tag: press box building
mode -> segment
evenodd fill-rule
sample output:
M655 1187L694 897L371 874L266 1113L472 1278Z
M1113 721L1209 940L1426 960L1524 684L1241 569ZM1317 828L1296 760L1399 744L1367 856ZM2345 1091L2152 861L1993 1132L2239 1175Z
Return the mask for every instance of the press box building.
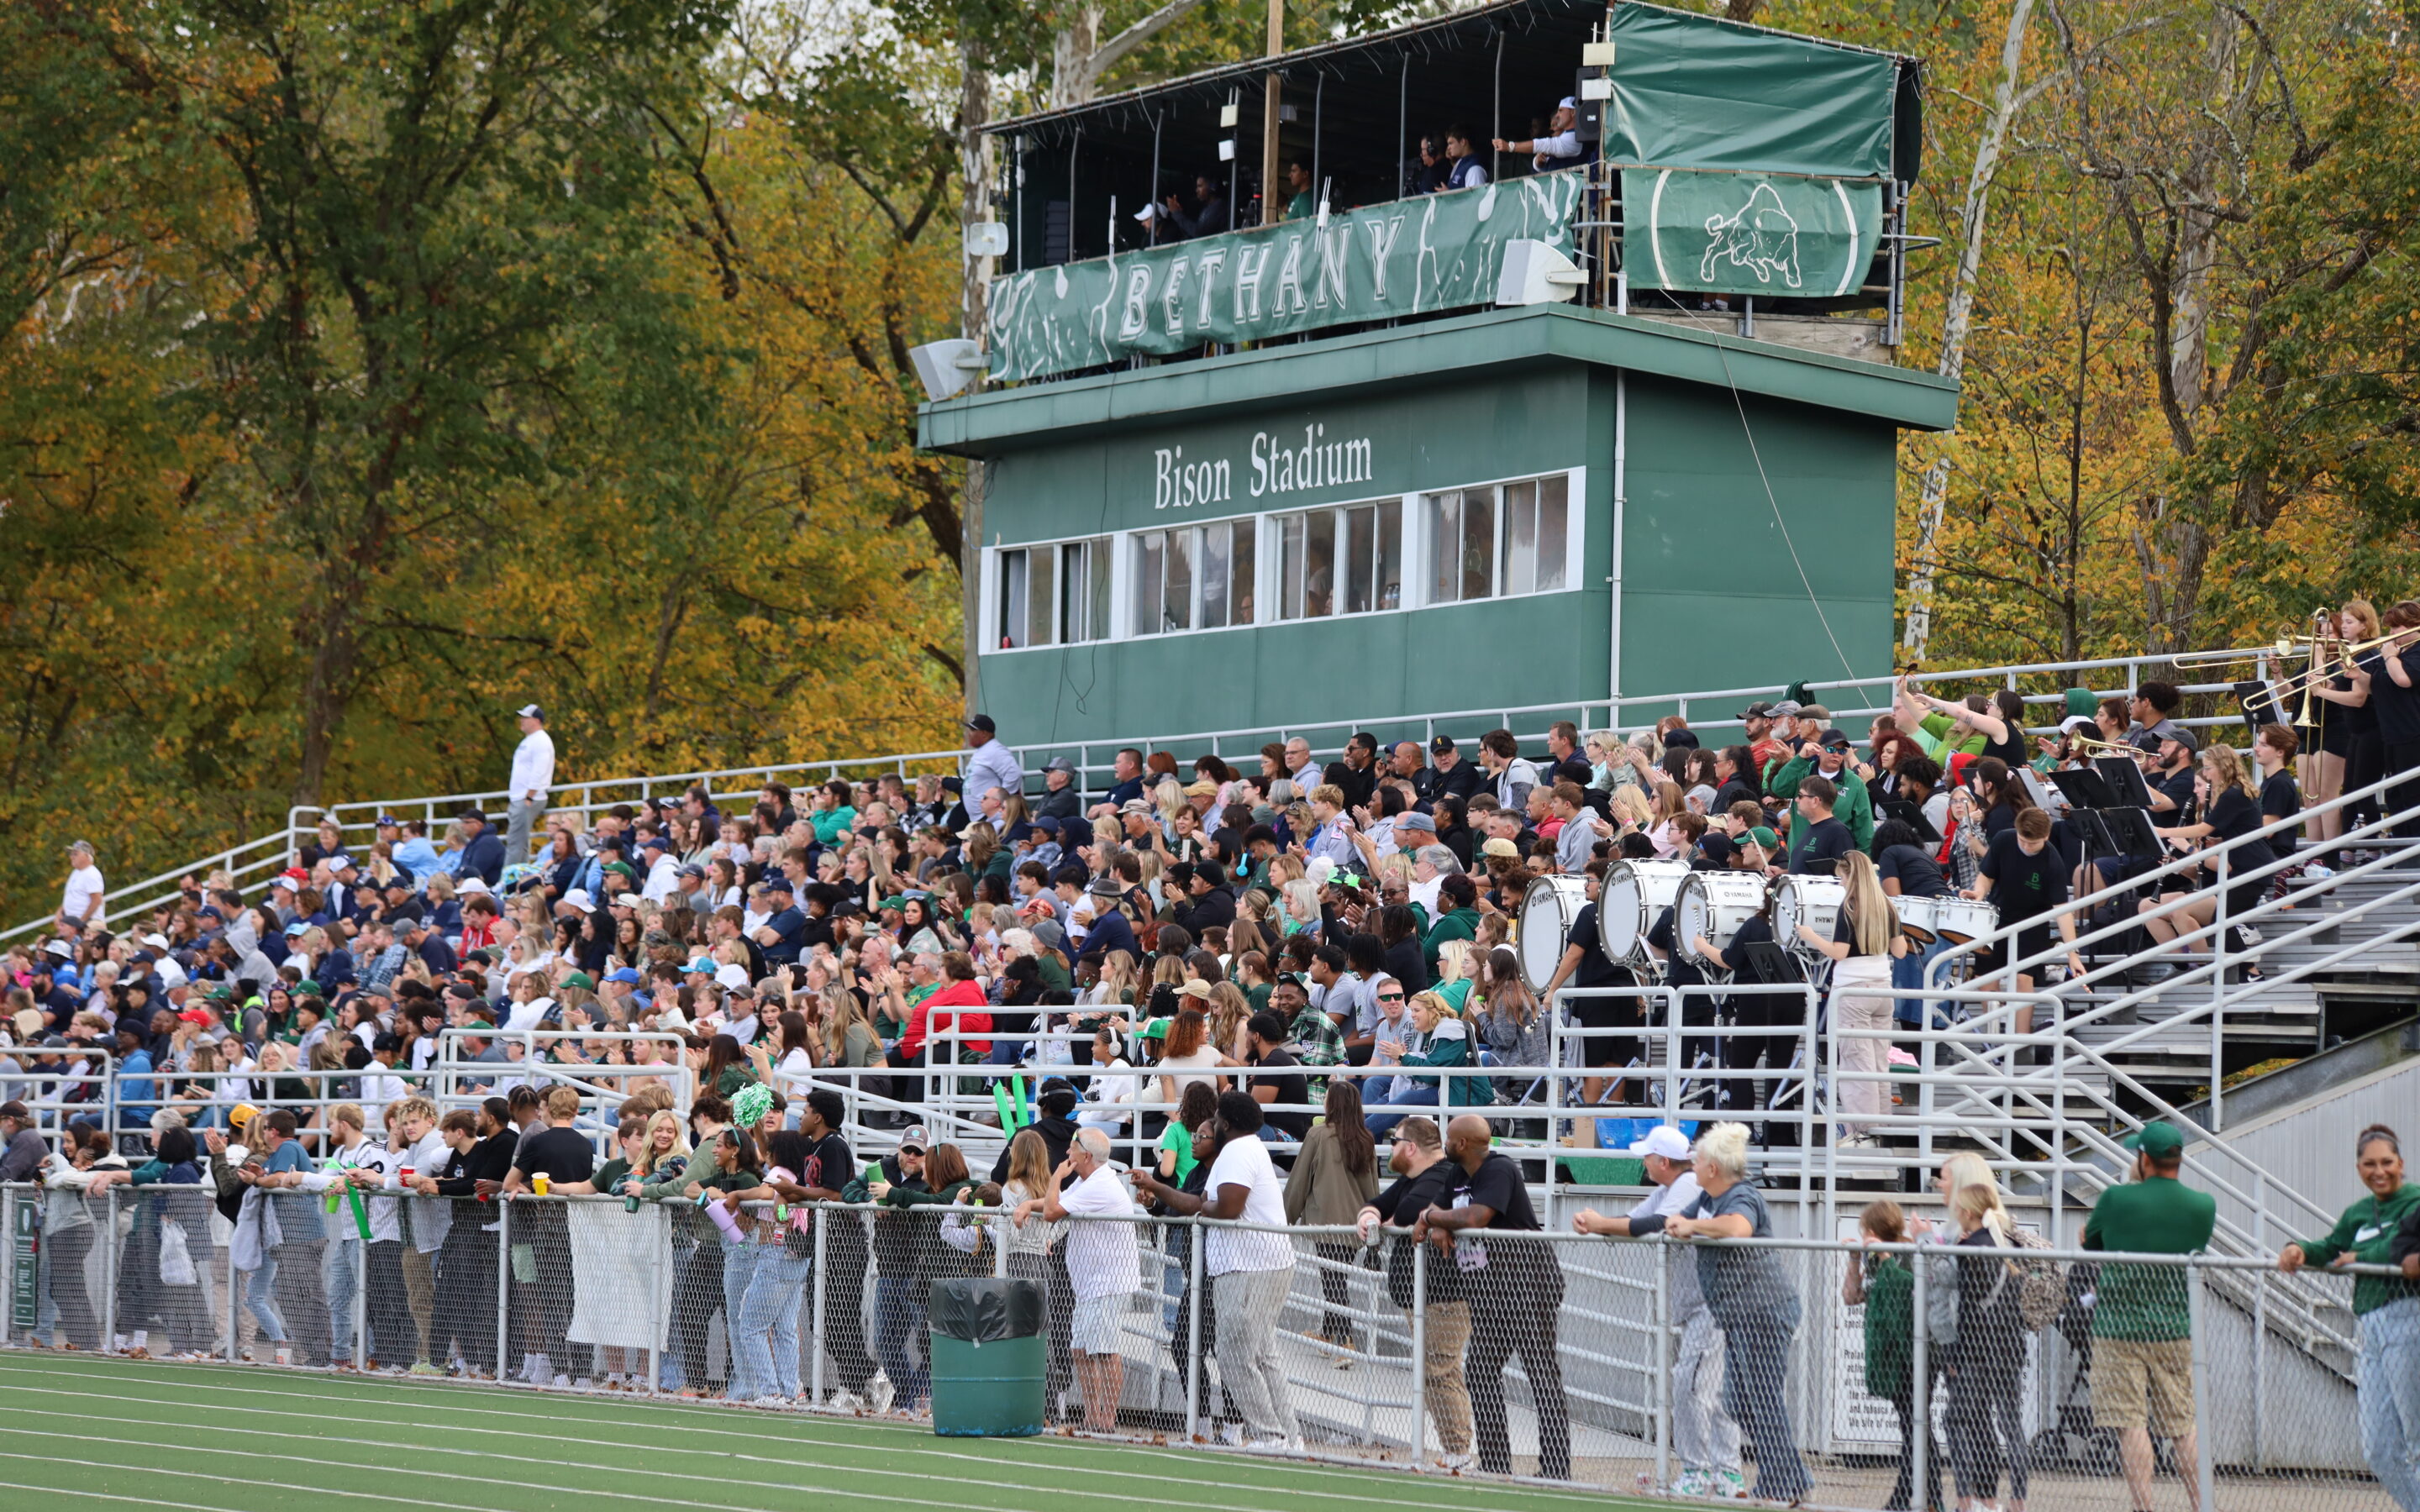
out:
M923 408L923 444L986 462L977 655L984 704L1016 713L1019 741L1093 742L1123 733L1393 723L1439 709L1621 705L1631 724L1659 693L1889 671L1898 432L1952 424L1956 387L1895 363L1904 247L1899 212L1917 170L1919 87L1912 60L1642 5L1512 0L1449 18L1233 67L1000 127L1008 239L982 339L993 385ZM1311 212L1263 227L1256 202L1264 76L1282 78L1280 150L1312 173ZM1489 187L1409 193L1423 140L1466 126L1498 176ZM1485 139L1525 139L1563 96L1581 101L1581 156L1540 170ZM1156 242L1136 209L1173 193L1187 214L1228 208L1233 230Z

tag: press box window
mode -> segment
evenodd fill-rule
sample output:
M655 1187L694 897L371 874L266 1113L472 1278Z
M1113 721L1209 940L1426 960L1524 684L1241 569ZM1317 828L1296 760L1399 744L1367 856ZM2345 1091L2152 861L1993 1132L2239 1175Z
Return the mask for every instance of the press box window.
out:
M1296 620L1402 608L1402 512L1399 502L1389 501L1310 510L1272 517L1280 556L1279 619Z
M1134 540L1133 633L1139 636L1254 624L1253 596L1257 559L1254 520L1241 519L1171 530L1139 532Z
M1107 541L1097 539L999 551L996 643L1001 650L1106 639L1109 633L1109 560Z
M1569 499L1567 475L1559 475L1431 494L1424 499L1431 554L1428 603L1440 604L1559 591L1568 583Z

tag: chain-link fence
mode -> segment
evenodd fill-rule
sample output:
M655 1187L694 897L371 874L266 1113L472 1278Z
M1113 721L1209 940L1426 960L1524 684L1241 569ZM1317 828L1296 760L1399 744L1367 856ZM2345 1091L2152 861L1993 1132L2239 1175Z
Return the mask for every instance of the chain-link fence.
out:
M2273 1273L2238 1259L2058 1251L1910 1209L1910 1243L1850 1236L1745 1241L1602 1237L1479 1227L1277 1228L1164 1217L1059 1218L972 1180L855 1205L734 1201L713 1192L568 1197L260 1193L224 1205L208 1183L5 1188L7 1346L232 1359L668 1394L922 1418L933 1412L937 1284L983 1275L1035 1282L1042 1299L1037 1390L1048 1421L1072 1428L1670 1492L1878 1509L1959 1503L2124 1509L2187 1505L2388 1512L2412 1489L2412 1444L2396 1404L2412 1397L2420 1305L2377 1270L2319 1277L2365 1343L2356 1356L2312 1332Z

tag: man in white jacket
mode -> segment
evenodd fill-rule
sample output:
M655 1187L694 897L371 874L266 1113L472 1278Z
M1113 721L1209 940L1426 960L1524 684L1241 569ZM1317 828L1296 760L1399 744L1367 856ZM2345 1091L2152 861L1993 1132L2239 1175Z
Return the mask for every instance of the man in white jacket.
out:
M545 806L553 779L555 750L539 705L530 702L517 711L523 736L514 754L509 783L505 865L522 865L530 860L533 829Z

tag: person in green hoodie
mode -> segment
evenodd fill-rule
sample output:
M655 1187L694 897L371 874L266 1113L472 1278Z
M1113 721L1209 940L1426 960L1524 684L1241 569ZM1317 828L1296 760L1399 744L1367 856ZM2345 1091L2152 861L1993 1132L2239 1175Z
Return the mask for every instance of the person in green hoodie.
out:
M836 779L824 784L815 791L814 807L808 818L818 843L827 847L836 846L854 827L858 814L851 802L850 790L846 782Z
M2403 1276L2357 1276L2352 1303L2362 1334L2358 1399L2365 1455L2374 1473L2399 1508L2420 1508L2420 1283L2406 1264ZM2391 1264L2397 1233L2420 1206L2420 1188L2407 1183L2397 1134L2384 1125L2371 1125L2356 1137L2357 1170L2369 1194L2351 1205L2326 1237L2287 1244L2276 1259L2279 1270L2290 1273L2307 1265Z
M1468 874L1457 872L1442 878L1437 895L1441 915L1428 932L1422 945L1424 960L1434 980L1436 971L1440 946L1450 940L1475 938L1480 918L1476 906L1477 887Z
M1800 781L1808 775L1823 775L1839 790L1832 815L1849 828L1857 850L1870 851L1874 824L1870 795L1864 782L1845 767L1852 742L1844 731L1830 729L1800 746L1795 754L1772 770L1767 795L1786 802L1795 797ZM1799 830L1808 823L1803 815L1792 813L1789 844L1795 846Z

